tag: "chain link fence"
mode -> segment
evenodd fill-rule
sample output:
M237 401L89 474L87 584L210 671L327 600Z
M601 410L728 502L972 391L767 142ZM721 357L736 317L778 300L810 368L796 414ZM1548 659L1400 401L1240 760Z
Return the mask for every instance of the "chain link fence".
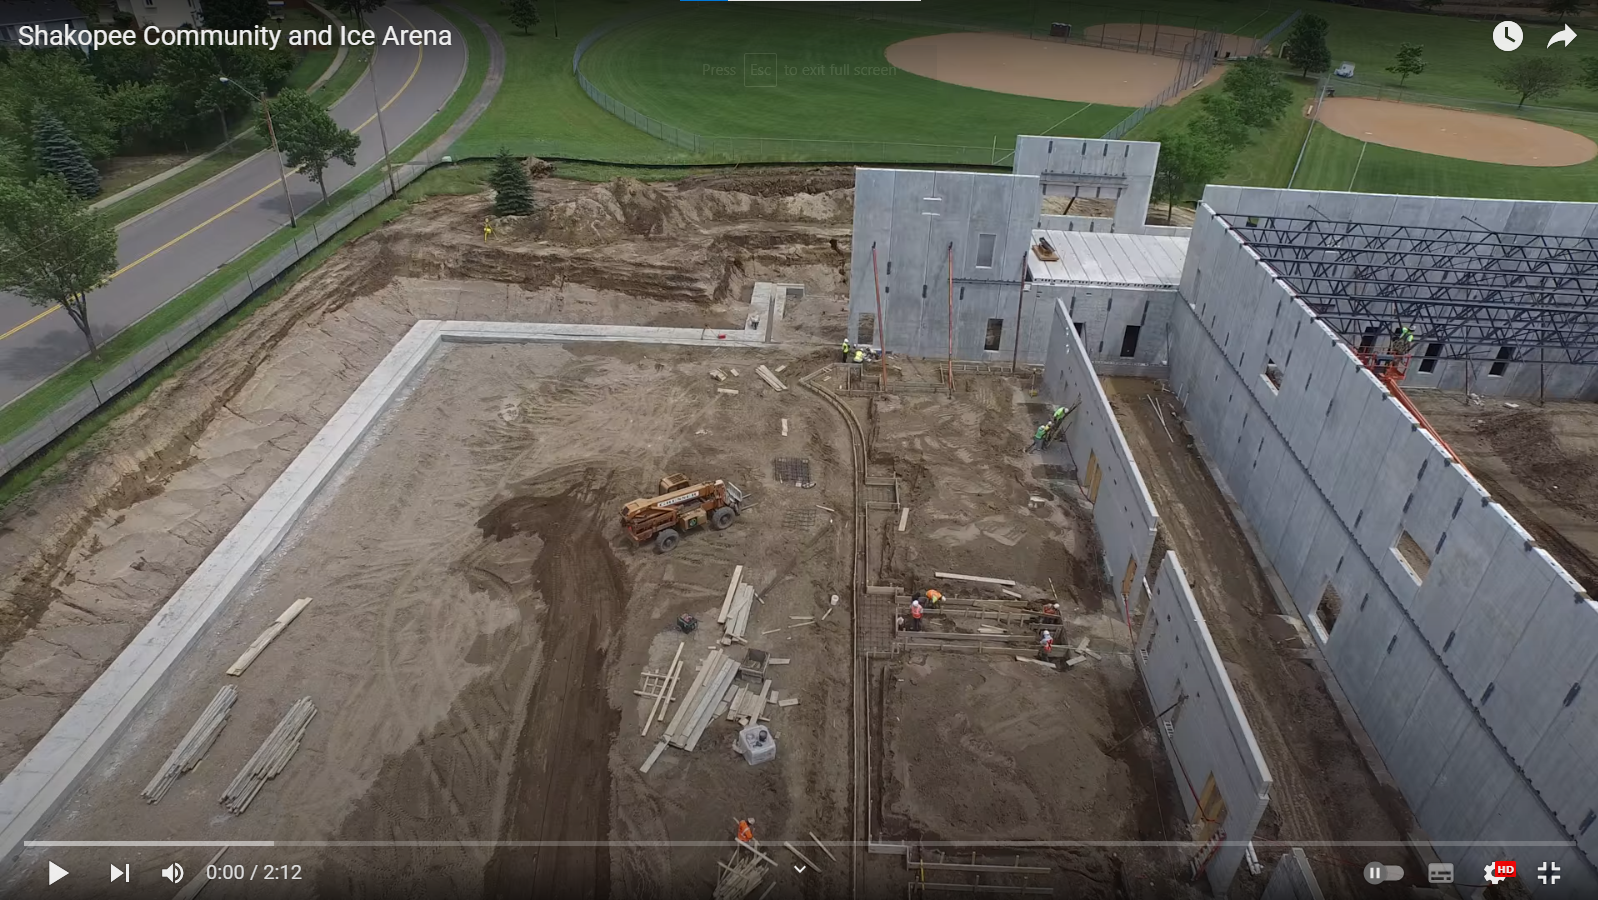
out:
M0 475L7 473L95 411L107 401L157 367L195 337L264 288L274 283L281 275L351 223L394 195L387 178L312 224L302 225L292 242L263 263L246 272L242 278L183 321L101 375L34 425L0 444ZM410 161L393 166L393 181L396 189L404 187L446 158L441 151L429 150Z

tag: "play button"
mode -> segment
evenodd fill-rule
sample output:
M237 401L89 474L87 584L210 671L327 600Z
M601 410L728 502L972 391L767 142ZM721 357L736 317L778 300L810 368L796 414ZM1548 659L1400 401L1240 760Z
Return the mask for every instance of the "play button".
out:
M52 862L48 863L48 883L52 885L70 873L61 867Z

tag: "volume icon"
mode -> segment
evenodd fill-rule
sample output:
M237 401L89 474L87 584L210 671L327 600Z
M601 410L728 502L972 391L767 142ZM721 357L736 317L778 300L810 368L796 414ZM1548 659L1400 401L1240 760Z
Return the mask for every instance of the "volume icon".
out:
M184 876L184 871L181 865L175 863L161 870L161 875L168 880L174 883L180 882Z

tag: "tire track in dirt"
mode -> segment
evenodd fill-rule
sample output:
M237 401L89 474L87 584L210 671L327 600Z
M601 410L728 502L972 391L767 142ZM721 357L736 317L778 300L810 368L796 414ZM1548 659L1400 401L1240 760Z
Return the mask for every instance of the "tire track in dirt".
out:
M629 591L622 567L600 529L600 514L610 508L607 474L592 468L565 467L518 486L518 492L489 511L478 523L486 539L502 540L517 534L536 534L544 543L534 567L537 591L547 608L544 620L546 660L528 704L529 713L520 733L517 769L499 839L506 841L563 841L579 845L497 848L485 874L485 896L508 898L553 896L604 897L609 895L610 858L607 846L611 800L608 749L619 727L620 712L610 706L606 695L605 664L614 624L619 622Z

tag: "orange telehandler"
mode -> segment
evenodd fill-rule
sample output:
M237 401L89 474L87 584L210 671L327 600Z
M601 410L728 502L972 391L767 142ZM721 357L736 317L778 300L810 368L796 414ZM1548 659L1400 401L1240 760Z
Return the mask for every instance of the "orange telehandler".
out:
M623 528L635 542L640 544L653 539L657 552L664 553L673 549L687 530L707 525L716 530L722 530L733 524L735 518L747 504L748 496L734 485L722 480L690 485L686 476L678 474L665 477L660 483L661 495L628 502L622 509L621 522Z

